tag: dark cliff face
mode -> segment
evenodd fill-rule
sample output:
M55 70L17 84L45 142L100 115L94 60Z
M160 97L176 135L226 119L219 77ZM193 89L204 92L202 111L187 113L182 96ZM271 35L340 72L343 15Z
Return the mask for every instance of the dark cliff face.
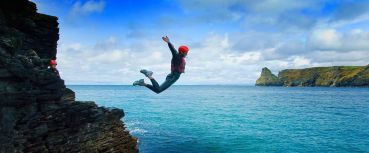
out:
M269 69L265 67L265 68L262 69L261 75L257 81L256 80L256 85L259 86L280 86L281 84L278 78L278 77L273 74L272 73Z
M318 67L302 69L289 69L280 71L277 78L281 86L334 86L338 87L357 86L369 86L369 65L367 66L344 66L322 67ZM257 85L262 85L268 83L265 79L258 79L256 86ZM260 78L263 78L263 73L262 75Z
M92 102L76 102L74 92L65 87L63 80L53 73L47 70L47 64L49 60L56 57L56 48L59 37L58 21L56 17L40 14L36 12L36 5L28 0L14 0L10 1L0 1L0 152L138 152L136 145L136 140L127 132L121 119L124 115L123 111L119 109L99 107Z

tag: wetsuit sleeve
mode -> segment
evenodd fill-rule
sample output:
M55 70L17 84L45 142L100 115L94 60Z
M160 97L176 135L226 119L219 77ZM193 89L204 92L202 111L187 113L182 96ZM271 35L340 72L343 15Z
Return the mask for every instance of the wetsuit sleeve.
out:
M55 68L55 73L60 79L60 75L58 70L56 69Z
M170 42L168 42L169 49L171 50L173 57L176 57L178 54L178 52Z

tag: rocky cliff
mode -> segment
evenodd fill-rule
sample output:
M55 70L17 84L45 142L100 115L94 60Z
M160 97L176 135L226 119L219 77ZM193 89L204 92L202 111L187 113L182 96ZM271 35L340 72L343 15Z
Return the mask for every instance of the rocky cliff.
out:
M265 68L262 69L261 75L257 81L256 82L257 85L260 86L280 86L281 84L278 78L278 77L273 74L272 73L269 69L265 67Z
M369 86L369 65L365 66L344 66L322 67L318 67L302 69L289 69L280 71L278 75L277 79L268 73L262 73L260 77L256 82L256 86L273 85L277 84L281 86L334 86L338 87L359 86Z
M47 70L47 62L51 59L56 58L56 48L59 37L59 32L57 18L52 16L37 13L35 4L26 0L19 0L5 1L0 1L0 153L21 152L133 152L138 152L135 138L131 136L125 128L121 119L124 115L123 111L119 109L98 107L94 102L76 102L74 92L66 87L63 80L55 74Z

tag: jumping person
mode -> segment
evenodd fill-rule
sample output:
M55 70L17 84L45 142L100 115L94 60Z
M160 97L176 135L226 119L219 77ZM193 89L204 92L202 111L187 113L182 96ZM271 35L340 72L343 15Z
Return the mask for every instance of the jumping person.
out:
M183 73L184 73L185 67L185 60L184 58L186 57L189 50L190 49L186 46L180 46L177 51L171 43L168 37L167 36L163 37L162 36L163 41L167 43L172 54L171 65L171 73L166 76L166 80L159 87L159 85L156 80L152 77L153 73L154 72L143 69L139 71L142 73L151 80L152 84L152 85L145 83L143 78L133 83L134 86L138 85L140 86L144 86L150 89L156 93L158 94L170 87L173 84L178 80L182 72Z

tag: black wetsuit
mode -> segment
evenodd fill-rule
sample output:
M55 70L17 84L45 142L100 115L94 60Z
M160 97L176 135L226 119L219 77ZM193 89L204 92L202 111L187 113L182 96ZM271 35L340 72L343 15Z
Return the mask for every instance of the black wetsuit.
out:
M152 85L147 84L146 87L150 89L156 93L159 93L167 89L168 88L178 80L182 72L181 72L177 70L172 70L171 73L166 76L166 80L159 86L159 85L155 79L150 79L152 83ZM168 45L170 50L171 50L172 54L171 64L175 66L176 67L180 65L183 57L181 57L181 56L171 43L169 41Z
M55 68L51 68L51 67L47 69L49 72L54 73L57 77L61 78L60 77L59 71Z

